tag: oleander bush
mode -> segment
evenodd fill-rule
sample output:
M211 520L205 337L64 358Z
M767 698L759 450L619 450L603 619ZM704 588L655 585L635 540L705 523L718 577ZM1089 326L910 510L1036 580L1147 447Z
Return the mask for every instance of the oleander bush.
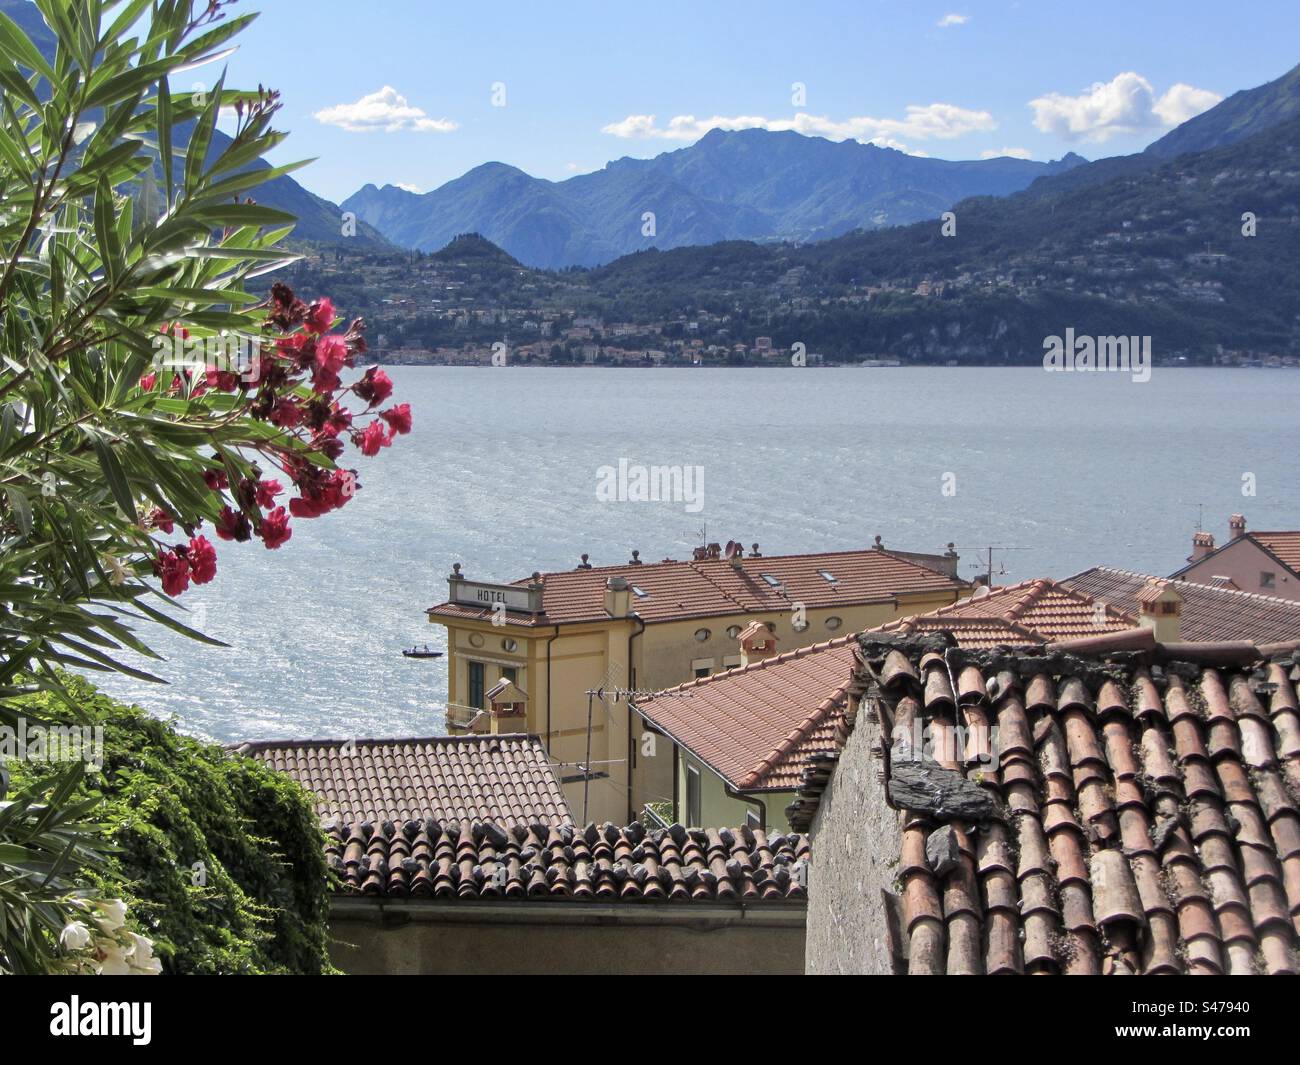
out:
M294 260L282 245L295 218L255 202L250 193L294 166L269 167L262 157L285 137L270 125L281 104L275 91L227 88L219 63L254 15L227 18L228 0L36 0L0 16L0 727L15 732L45 720L83 721L105 714L115 736L110 774L96 783L81 762L17 760L0 777L0 972L151 971L151 947L109 942L125 926L115 903L97 935L85 925L107 885L131 884L135 921L164 939L177 971L314 971L322 965L319 885L308 892L296 877L320 872L296 792L257 769L184 738L136 711L114 708L63 671L122 672L150 681L148 628L160 623L201 641L207 637L184 623L177 596L216 577L217 556L209 536L278 551L292 538L292 521L318 518L347 504L361 486L355 470L339 465L348 445L371 457L411 428L408 405L384 405L393 384L378 366L350 373L366 348L360 320L340 327L330 299L303 300L279 283L264 297L249 282ZM205 855L212 859L206 889L190 891L178 878ZM193 90L198 69L211 79L211 89Z

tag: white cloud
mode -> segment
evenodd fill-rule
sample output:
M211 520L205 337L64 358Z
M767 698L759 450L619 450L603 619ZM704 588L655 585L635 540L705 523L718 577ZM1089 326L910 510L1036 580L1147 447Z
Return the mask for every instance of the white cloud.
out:
M960 14L951 13L945 15L935 24L940 28L950 28L948 27L963 25L969 21L969 16Z
M980 159L988 159L1004 157L1008 157L1020 159L1030 159L1031 157L1029 150L1022 147L1005 147L995 150L985 150L980 152Z
M424 190L419 186L415 184L406 182L394 182L395 187L414 194L422 194Z
M735 130L757 128L775 131L793 130L802 134L822 136L834 140L852 139L905 149L900 140L950 139L972 132L994 130L998 125L989 112L972 110L945 103L934 103L926 106L909 105L901 119L860 116L838 120L800 112L789 118L776 119L751 115L698 118L693 115L677 115L661 126L653 114L635 114L603 127L602 132L623 138L694 141L712 129Z
M1073 140L1104 141L1115 135L1171 127L1206 110L1222 99L1218 94L1179 83L1158 98L1152 85L1145 77L1131 71L1116 75L1110 82L1097 82L1077 97L1051 93L1030 101L1029 105L1035 112L1034 123L1039 130Z
M390 86L385 86L377 92L364 96L354 103L334 105L315 112L314 117L323 124L336 126L350 132L430 132L447 133L458 129L458 124L450 119L432 119L421 109L410 104L407 99Z
M1152 109L1167 127L1178 125L1211 108L1221 101L1221 96L1209 90L1199 89L1184 83L1178 83L1165 92L1156 103Z

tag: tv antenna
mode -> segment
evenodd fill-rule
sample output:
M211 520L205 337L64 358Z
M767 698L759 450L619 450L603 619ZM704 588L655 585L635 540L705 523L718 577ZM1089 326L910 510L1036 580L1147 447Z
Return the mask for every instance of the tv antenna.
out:
M994 567L994 552L1026 551L1031 549L1026 547L1007 545L985 545L981 547L968 549L956 548L959 552L963 550L973 550L985 555L985 564L983 568L987 583L991 588L994 575L1002 576L1007 575L1008 571L1004 561L999 561L996 573Z

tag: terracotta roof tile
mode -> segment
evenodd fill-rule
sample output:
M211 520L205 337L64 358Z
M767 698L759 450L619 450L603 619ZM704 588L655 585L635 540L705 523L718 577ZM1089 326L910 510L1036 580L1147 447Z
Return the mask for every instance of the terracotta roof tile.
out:
M1300 531L1284 531L1268 532L1252 531L1247 534L1278 558L1285 565L1294 572L1300 574Z
M439 820L493 820L508 826L516 824L572 824L573 817L538 736L494 735L376 740L291 740L248 743L235 748L296 779L316 796L318 814L329 822L388 821L433 818Z
M820 753L837 751L842 744L846 708L857 665L857 637L848 636L799 649L671 688L635 702L635 708L649 722L710 766L734 787L746 790L792 790L798 786L809 761Z
M623 828L609 823L585 827L516 824L508 829L492 822L413 819L400 823L335 825L327 831L326 855L345 893L384 897L416 897L443 900L529 899L534 901L636 903L776 903L805 901L809 847L807 837L795 834L768 834L757 828L688 829L680 825L650 831L638 822Z
M1183 639L1193 641L1246 639L1262 644L1300 639L1300 602L1185 580L1171 580L1171 584L1183 597L1180 632ZM1110 604L1119 610L1137 613L1137 596L1151 576L1107 567L1094 567L1064 579L1060 584Z
M812 609L892 600L900 594L955 591L963 586L959 581L936 570L878 548L861 551L745 558L734 562L724 559L660 562L543 573L543 613L536 615L507 611L510 624L533 626L605 620L604 594L607 579L621 576L646 595L633 595L633 609L648 623L677 619L787 610L797 601ZM492 617L489 609L444 603L429 608L430 616L484 620ZM522 585L532 582L532 577L514 583Z
M875 631L894 632L902 634L951 631L962 647L1031 646L1074 637L1098 635L1135 627L1138 621L1133 613L1098 601L1091 596L1054 581L1040 578L994 589L927 613L888 623Z
M1300 929L1300 713L1300 653L1294 644L1271 662L1243 655L1238 646L1184 643L1089 656L1073 650L1078 644L991 652L957 647L946 637L915 639L863 634L861 647L871 710L892 735L910 735L916 719L934 736L996 722L989 762L957 766L952 785L992 799L992 812L949 814L938 808L902 810L899 872L910 972L1149 973L1295 973ZM961 859L936 876L926 846L936 832L953 832ZM973 669L984 678L985 696L974 681L958 681L962 694L955 704L935 677L963 676ZM914 752L896 742L889 755L890 790ZM1232 654L1240 665L1211 667Z

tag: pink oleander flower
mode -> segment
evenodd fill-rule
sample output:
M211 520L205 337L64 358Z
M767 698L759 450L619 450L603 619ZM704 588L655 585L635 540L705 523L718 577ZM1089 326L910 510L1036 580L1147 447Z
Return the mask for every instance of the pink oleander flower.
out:
M191 539L186 556L194 583L199 584L209 583L216 576L217 560L215 549L206 538L200 535Z

